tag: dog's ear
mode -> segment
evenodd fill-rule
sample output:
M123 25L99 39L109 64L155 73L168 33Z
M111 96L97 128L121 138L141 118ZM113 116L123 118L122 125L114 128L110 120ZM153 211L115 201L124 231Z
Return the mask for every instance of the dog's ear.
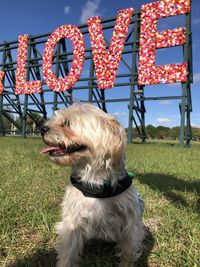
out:
M124 152L126 140L125 130L124 129L118 121L113 117L110 118L105 120L105 123L107 127L108 127L111 134L110 137L110 141L109 143L113 161L112 164L115 168L116 167L120 165L124 158Z

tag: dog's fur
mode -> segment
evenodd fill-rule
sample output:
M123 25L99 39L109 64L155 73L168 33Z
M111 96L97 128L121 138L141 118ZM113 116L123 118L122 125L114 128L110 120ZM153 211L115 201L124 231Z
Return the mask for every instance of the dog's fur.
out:
M116 196L104 199L85 197L80 191L70 184L67 186L66 191L62 205L62 220L56 227L59 238L57 249L58 255L57 267L75 267L79 266L79 259L86 241L95 238L104 240L117 242L119 248L121 252L120 267L133 266L133 262L137 260L142 252L142 242L144 238L144 228L142 222L142 216L137 193L133 185L122 193ZM101 187L105 182L109 182L114 187L125 174L125 158L124 154L126 139L124 129L114 117L105 113L101 110L89 104L74 104L69 109L56 111L54 117L45 123L45 127L42 132L44 142L49 146L66 148L69 147L79 147L82 145L83 149L65 154L54 156L50 153L50 159L58 164L72 167L72 175L81 177L82 181L96 187Z

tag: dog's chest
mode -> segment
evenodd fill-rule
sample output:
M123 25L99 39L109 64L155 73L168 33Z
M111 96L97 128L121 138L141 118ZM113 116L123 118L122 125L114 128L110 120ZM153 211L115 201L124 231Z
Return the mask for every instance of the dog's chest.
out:
M119 200L114 201L110 198L106 199L98 199L85 197L76 189L70 187L67 191L63 203L63 216L66 220L66 216L73 220L75 225L78 227L84 228L84 231L92 238L96 238L106 240L115 241L119 240L124 233L127 229L128 225L131 225L131 221L135 220L133 219L134 214L133 207L127 200L117 201Z

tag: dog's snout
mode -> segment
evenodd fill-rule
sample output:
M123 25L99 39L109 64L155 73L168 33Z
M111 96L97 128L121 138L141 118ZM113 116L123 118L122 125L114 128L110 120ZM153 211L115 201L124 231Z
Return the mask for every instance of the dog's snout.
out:
M47 126L43 125L40 130L41 130L41 135L44 136L44 134L48 132L50 128Z

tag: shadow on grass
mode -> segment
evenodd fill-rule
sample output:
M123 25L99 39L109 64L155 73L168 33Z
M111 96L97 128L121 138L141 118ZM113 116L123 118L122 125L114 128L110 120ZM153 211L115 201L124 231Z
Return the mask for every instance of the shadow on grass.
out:
M144 251L142 255L139 260L135 263L134 267L149 267L150 265L148 263L148 259L151 252L152 251L154 246L155 240L151 231L147 229L147 232L146 237L144 241Z
M174 176L159 174L151 173L147 173L149 174L138 174L137 177L141 184L145 184L147 185L154 190L156 189L160 191L165 197L178 207L184 206L185 207L189 208L194 212L200 213L200 180L191 181L186 181L181 179ZM181 193L182 192L189 192L194 193L198 195L198 199L193 208L189 202L185 199ZM180 193L178 192L173 192L172 190L180 191Z
M30 255L21 259L20 259L9 265L7 266L10 267L55 267L56 265L56 254L54 250L53 249L49 251L40 249L37 251L32 255Z
M80 266L83 267L117 267L119 259L116 255L115 244L101 241L97 240L91 240L85 247ZM56 255L55 250L46 251L46 250L39 249L35 254L26 257L22 259L16 261L8 266L9 267L56 267ZM135 262L134 267L148 267L148 258L154 244L154 239L152 233L148 230L145 242L144 240L145 249L143 254L136 264Z
M82 262L81 267L117 267L119 262L119 258L116 255L116 247L114 243L105 243L107 242L92 240L86 247L84 251L83 257L84 259ZM144 246L145 248L143 253L139 260L134 264L134 267L148 267L148 258L153 248L154 244L154 239L152 233L148 230L147 229L147 234L145 239L144 242Z

